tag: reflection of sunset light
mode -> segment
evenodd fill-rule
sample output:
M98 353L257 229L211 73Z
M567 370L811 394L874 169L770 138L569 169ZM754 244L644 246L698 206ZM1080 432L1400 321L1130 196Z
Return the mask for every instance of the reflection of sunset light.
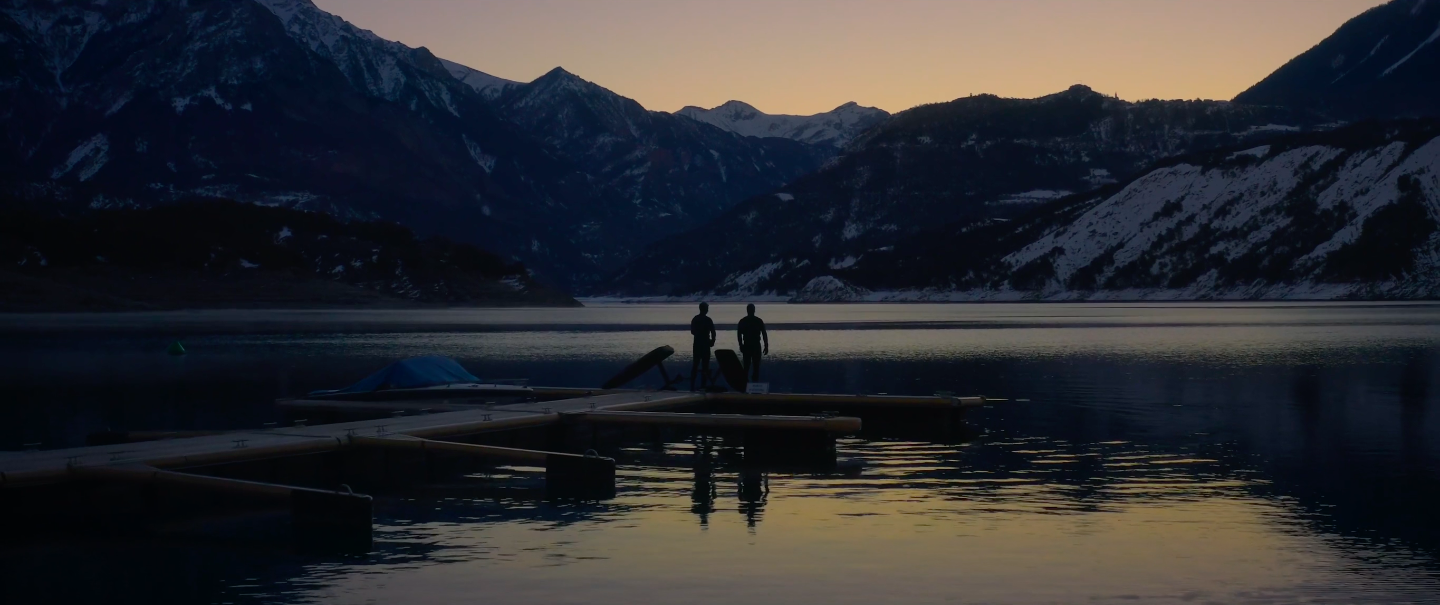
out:
M1264 499L1252 493L1260 484L1228 473L1213 461L1152 452L1134 444L1075 445L1032 438L1013 442L993 441L960 447L914 442L846 442L843 452L869 462L859 477L770 474L770 492L754 528L748 528L731 471L715 474L718 498L702 522L691 505L692 472L688 469L643 467L627 474L620 500L547 520L496 519L468 524L430 523L382 529L393 539L436 547L435 556L451 565L415 567L405 560L327 579L326 595L364 594L368 599L391 594L437 603L487 591L539 602L558 594L586 594L585 603L625 603L644 593L658 601L717 602L729 595L745 602L854 602L851 595L884 593L899 602L1062 602L1140 598L1150 601L1339 598L1364 594L1361 584L1386 581L1386 564L1360 562L1346 555L1354 546L1316 532L1283 500ZM1061 457L1089 459L1086 471L1049 470L1035 464ZM449 509L495 510L496 504L478 501L447 503ZM666 453L681 460L695 450L681 445ZM1400 551L1385 560L1402 566L1413 556ZM1000 455L1009 470L989 465Z

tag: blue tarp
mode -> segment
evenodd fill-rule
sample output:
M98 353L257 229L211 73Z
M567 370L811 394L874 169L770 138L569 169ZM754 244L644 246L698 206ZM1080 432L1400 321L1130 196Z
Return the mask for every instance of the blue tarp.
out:
M366 393L385 390L417 388L459 383L475 383L481 381L452 359L441 356L427 356L406 359L395 362L347 388L331 392L337 394Z

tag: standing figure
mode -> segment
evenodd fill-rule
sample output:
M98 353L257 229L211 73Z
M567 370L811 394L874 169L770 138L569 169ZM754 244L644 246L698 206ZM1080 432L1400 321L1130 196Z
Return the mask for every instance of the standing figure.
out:
M742 356L744 369L751 382L759 381L760 376L760 363L762 355L768 355L768 334L763 321L755 315L755 305L750 303L747 307L747 316L741 319L738 324L737 335Z
M695 379L697 375L701 376L701 389L706 388L711 383L710 368L710 349L714 346L716 339L716 333L713 320L708 317L709 304L703 302L699 304L699 314L692 319L690 332L693 336L691 386L691 391L695 391Z

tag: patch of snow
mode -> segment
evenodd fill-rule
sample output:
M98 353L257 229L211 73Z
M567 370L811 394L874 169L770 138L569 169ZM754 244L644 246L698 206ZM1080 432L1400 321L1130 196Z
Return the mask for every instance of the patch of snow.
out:
M253 269L261 267L259 264L253 263L245 259L240 259L240 264L242 268L249 269Z
M512 87L519 86L521 83L490 75L446 59L440 59L441 63L452 76L481 94L484 98L493 99L499 96Z
M1414 49L1381 73L1379 77L1383 78L1389 75L1399 67L1405 63L1421 50L1435 41L1440 38L1440 26Z
M854 302L863 301L870 295L870 291L829 275L813 278L793 296L790 302Z
M1226 157L1231 160L1241 157L1263 158L1269 154L1271 148L1270 144L1261 146L1245 150L1235 152Z
M993 202L997 204L1034 204L1058 199L1072 194L1073 192L1062 190L1044 190L1042 189L1007 195L1001 197Z
M291 230L288 226L284 226L278 234L276 235L275 240L277 242L281 242L293 236L293 232Z
M77 168L76 177L83 182L94 176L108 162L109 140L104 134L98 134L83 142L73 150L62 163L51 172L51 179L59 179Z
M1389 34L1383 36L1367 55L1367 56L1348 70L1335 78L1330 84L1334 84L1352 73L1362 65L1368 62L1389 39Z
M127 92L114 102L104 115L108 117L112 116L125 106L131 99L131 95Z
M1097 187L1101 185L1118 182L1112 175L1108 169L1090 169L1088 176L1084 178L1091 187Z
M218 106L223 108L228 111L233 109L232 105L221 98L215 88L212 86L200 92L195 96L209 98Z
M722 291L732 291L738 293L754 293L754 288L761 282L769 278L784 264L780 260L763 264L749 271L733 274L724 279L717 290Z
M492 172L498 159L494 156L484 153L478 144L473 141L467 136L462 134L462 139L473 160L488 174Z
M854 256L847 256L842 259L831 259L828 264L829 268L833 270L845 269L854 266L858 259Z
M776 193L775 197L781 201L789 202L795 199L793 195L788 193Z
M1296 132L1300 131L1300 127L1285 125L1275 124L1271 124L1252 126L1244 132L1245 135L1251 135L1261 133L1277 133Z

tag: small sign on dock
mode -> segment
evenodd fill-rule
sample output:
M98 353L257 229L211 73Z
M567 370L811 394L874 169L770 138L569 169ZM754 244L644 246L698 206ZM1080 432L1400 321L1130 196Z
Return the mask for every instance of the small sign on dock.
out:
M749 382L746 387L746 394L760 394L762 395L769 394L769 382Z

